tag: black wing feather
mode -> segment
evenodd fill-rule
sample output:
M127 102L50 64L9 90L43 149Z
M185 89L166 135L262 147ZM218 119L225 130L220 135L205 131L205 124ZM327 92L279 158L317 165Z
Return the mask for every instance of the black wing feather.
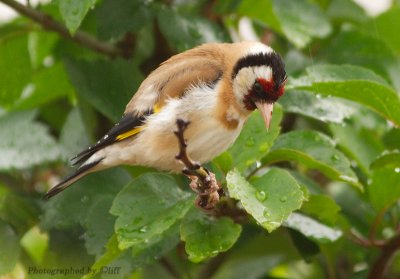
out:
M112 144L117 141L117 137L122 134L131 130L143 124L147 116L151 115L153 112L152 110L139 116L139 117L129 113L123 115L120 121L114 125L114 127L110 129L104 137L103 137L93 145L89 146L88 148L81 152L71 159L74 166L84 162L99 150L107 146Z

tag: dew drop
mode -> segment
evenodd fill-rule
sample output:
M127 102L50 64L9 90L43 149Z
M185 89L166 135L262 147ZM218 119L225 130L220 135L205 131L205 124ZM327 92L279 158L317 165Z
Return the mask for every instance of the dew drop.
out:
M267 193L263 191L256 191L256 196L257 200L259 200L261 202L265 201L267 198Z
M88 202L89 201L89 197L86 195L85 195L81 198L81 202L84 203Z
M250 147L254 146L255 142L255 139L252 137L248 137L245 143L246 146Z
M147 226L144 226L140 228L139 231L139 232L143 233L147 232L147 228L148 230Z
M265 228L270 232L274 230L275 229L281 225L277 222L269 221L265 221L267 222L263 222L262 225Z
M281 198L280 196L280 201L282 202L286 202L287 201L287 197L286 196L282 196Z
M220 252L217 250L215 250L211 252L211 255L214 256L218 254Z
M263 215L265 218L269 218L270 216L270 214L268 210L266 209L264 209L263 214Z
M339 157L337 154L334 154L333 156L332 154L332 158L331 156L332 160L337 161L339 161L340 158Z

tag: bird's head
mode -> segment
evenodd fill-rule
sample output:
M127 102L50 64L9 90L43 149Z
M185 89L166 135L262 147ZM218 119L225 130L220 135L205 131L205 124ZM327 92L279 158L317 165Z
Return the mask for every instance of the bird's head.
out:
M232 72L233 91L236 98L242 108L248 111L252 111L258 108L262 115L267 129L269 128L272 116L273 106L276 101L283 95L287 76L286 75L284 63L280 55L276 53L269 47L263 44L257 43L256 47L252 49L238 60L235 65Z

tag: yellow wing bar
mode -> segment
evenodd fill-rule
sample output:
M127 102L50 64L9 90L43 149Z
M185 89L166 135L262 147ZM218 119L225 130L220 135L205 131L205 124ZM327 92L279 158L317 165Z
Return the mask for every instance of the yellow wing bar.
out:
M143 130L144 127L142 126L138 126L140 127L136 127L131 130L128 131L121 134L116 137L116 141L120 141L132 136L136 135L138 133ZM161 109L162 108L160 104L155 104L153 107L153 113L158 113Z
M144 127L137 127L133 129L121 134L116 137L116 140L119 141L123 140L136 134L140 132L143 128Z

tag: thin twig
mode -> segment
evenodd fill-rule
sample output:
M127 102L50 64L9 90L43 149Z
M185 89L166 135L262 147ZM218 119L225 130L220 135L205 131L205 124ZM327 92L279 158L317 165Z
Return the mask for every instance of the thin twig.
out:
M161 257L159 261L160 263L169 274L173 277L177 279L179 279L182 277L179 274L171 264L165 257Z
M209 262L199 271L197 279L205 279L212 278L212 276L216 273L219 268L224 262L228 254L225 252L226 253L221 253L219 254L215 257L209 260Z
M371 247L380 248L382 247L387 243L383 240L379 240L375 239L374 241L370 241L370 239L368 239L360 235L353 230L350 230L347 235L348 238L355 243L361 246L369 248Z
M393 258L396 253L400 248L400 234L399 234L389 240L382 248L382 252L378 258L374 263L371 268L369 273L367 279L380 279L384 278L384 276L387 270L390 265Z
M184 131L186 130L190 123L189 121L185 121L181 119L177 119L177 124L178 130L174 132L178 140L180 148L179 152L176 156L176 159L181 161L187 169L192 170L198 170L200 167L200 165L189 158L187 152L186 153L187 144L185 139L184 138Z
M215 178L215 174L211 173L210 171L203 167L198 163L192 160L187 153L187 145L186 141L184 137L184 132L187 128L190 123L181 119L177 119L176 123L178 130L174 131L179 143L179 152L176 156L176 159L180 161L184 166L182 172L189 177L192 181L190 185L193 190L197 192L198 196L196 200L196 205L203 209L207 213L211 214L215 213L214 209L220 198L218 191L220 188Z
M378 212L378 213L374 220L374 221L369 232L369 236L368 237L369 239L373 244L376 240L376 233L378 228L381 223L384 216L387 210L387 208L385 208Z
M50 16L32 8L28 6L21 4L14 0L0 0L3 3L16 11L21 14L29 18L42 25L45 29L50 30L57 33L64 38L75 42L85 47L106 55L112 58L116 57L121 56L125 58L129 58L130 52L117 47L116 45L100 41L96 38L86 32L78 31L73 35L71 35L67 28L63 25L54 19Z

